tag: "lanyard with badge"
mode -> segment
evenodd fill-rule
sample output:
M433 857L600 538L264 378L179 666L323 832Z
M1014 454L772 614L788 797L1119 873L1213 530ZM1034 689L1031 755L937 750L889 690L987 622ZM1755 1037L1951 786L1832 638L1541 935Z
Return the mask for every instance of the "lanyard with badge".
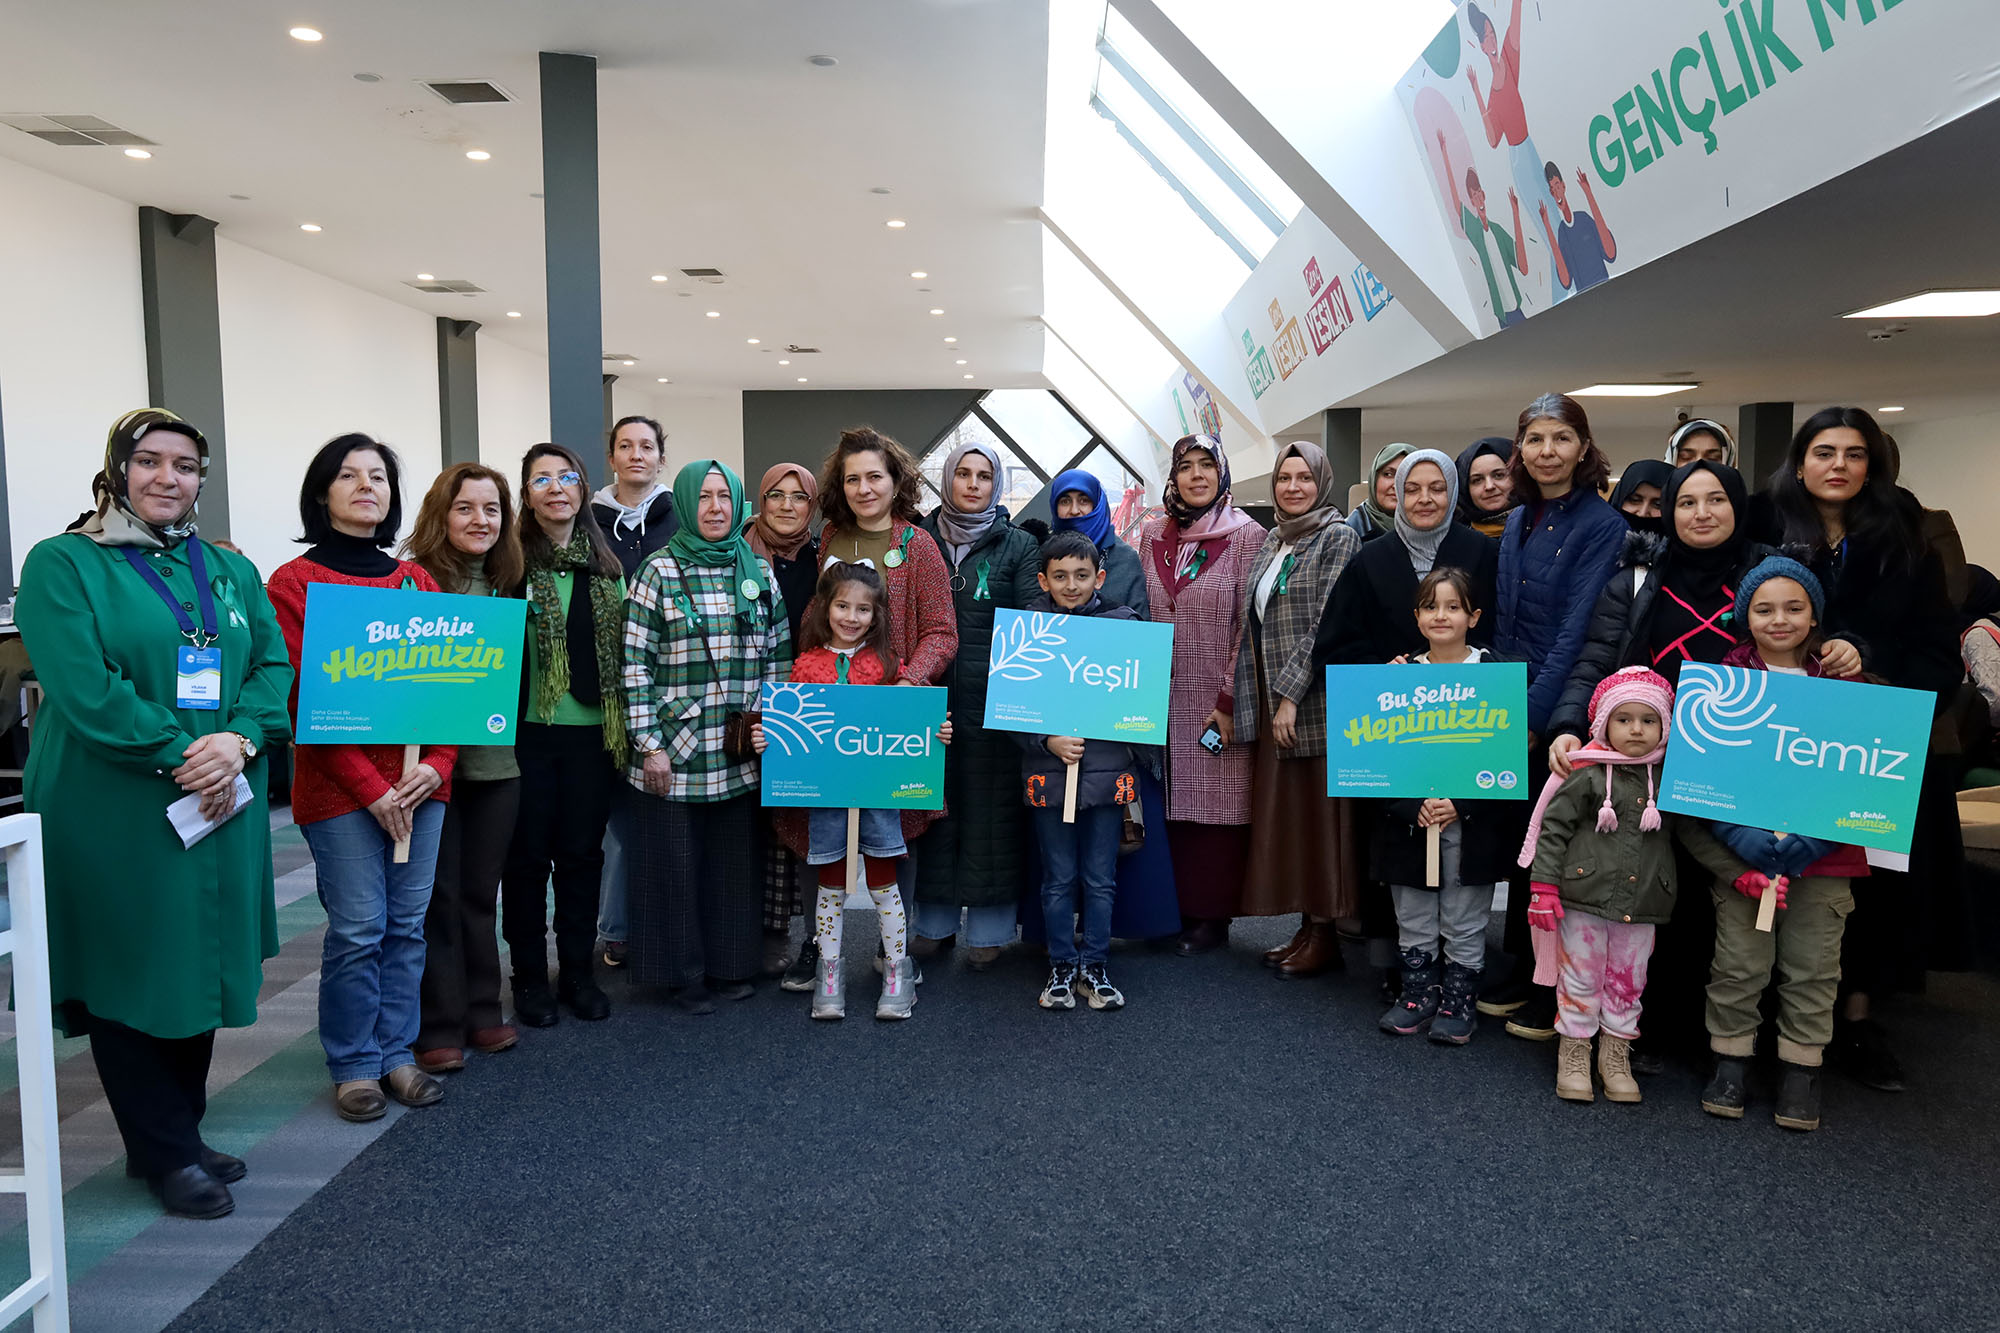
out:
M176 650L176 708L198 710L220 710L222 653L215 644L219 634L214 595L207 577L201 540L191 537L187 543L188 558L197 591L201 620L199 628L159 573L131 547L120 547L123 556L167 606L187 643Z

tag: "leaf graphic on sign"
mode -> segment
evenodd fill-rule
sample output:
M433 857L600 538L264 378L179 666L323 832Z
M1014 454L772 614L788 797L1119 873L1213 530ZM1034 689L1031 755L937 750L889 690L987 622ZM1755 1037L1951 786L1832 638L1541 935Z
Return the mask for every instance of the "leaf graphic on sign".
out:
M764 685L762 722L768 739L790 757L807 754L831 733L835 720L834 712L820 700L823 692L820 688L786 683Z
M1055 656L1049 646L1066 644L1066 638L1057 631L1062 617L1052 613L1035 613L1017 619L1007 628L996 634L989 664L989 675L1017 681L1039 680L1043 673L1037 664L1053 661Z

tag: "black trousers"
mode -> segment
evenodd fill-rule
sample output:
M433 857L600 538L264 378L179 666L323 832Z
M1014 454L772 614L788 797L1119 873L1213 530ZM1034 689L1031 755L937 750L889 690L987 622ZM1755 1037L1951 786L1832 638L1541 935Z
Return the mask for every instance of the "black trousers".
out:
M579 979L590 975L602 876L603 845L616 773L597 726L522 724L517 732L516 755L520 770L519 809L502 882L502 931L508 947L516 984L546 982L547 888L553 875L556 947L559 969Z
M462 1046L470 1032L502 1023L500 962L496 928L497 898L520 805L520 779L491 781L456 780L442 825L433 889L425 919L426 961L420 990L421 1024L415 1049L422 1051Z
M150 1179L198 1164L202 1142L199 1126L206 1109L206 1082L211 1064L215 1033L211 1031L186 1038L160 1038L94 1015L88 1032L92 1055L131 1164Z

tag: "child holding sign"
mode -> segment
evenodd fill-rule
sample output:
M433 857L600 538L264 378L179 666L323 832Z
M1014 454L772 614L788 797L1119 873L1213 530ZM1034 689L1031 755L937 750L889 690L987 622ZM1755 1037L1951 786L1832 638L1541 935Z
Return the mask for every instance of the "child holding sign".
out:
M1485 934L1494 899L1494 885L1507 875L1497 812L1487 802L1430 798L1380 800L1371 850L1370 877L1388 885L1396 916L1402 973L1402 996L1378 1021L1383 1032L1407 1036L1428 1029L1431 1040L1445 1044L1467 1044L1476 1026L1475 998L1484 961ZM1481 619L1471 577L1464 569L1435 567L1418 585L1415 601L1416 625L1431 647L1413 658L1399 656L1395 661L1447 665L1497 660L1490 650L1469 645L1466 635ZM1427 839L1432 826L1440 828L1437 884L1426 886Z
M1557 1096L1586 1103L1594 1099L1590 1066L1591 1038L1599 1037L1598 1068L1608 1100L1633 1104L1642 1099L1630 1068L1629 1045L1638 1036L1641 1002L1657 924L1669 920L1676 891L1675 859L1654 797L1672 714L1673 689L1662 676L1636 665L1607 676L1593 693L1588 710L1590 741L1573 753L1570 777L1551 776L1536 805L1518 864L1531 868L1530 924L1539 932L1555 933L1558 1051ZM1548 968L1543 935L1537 936L1537 984Z
M897 676L886 591L882 577L870 566L831 562L826 566L801 627L801 651L793 666L791 681L814 684L883 685ZM907 854L899 811L865 808L859 812L859 846L864 866L864 885L877 910L884 953L883 985L876 1010L877 1019L900 1020L912 1017L918 975L907 951L907 920L897 885L897 862ZM835 1021L845 1017L845 984L840 955L846 898L847 818L843 809L810 809L807 864L818 867L815 940L819 955L811 1017ZM768 746L762 723L752 724L752 745L760 756ZM942 743L950 744L951 725L948 718L938 733Z
M1038 1004L1050 1010L1073 1010L1078 988L1092 1009L1120 1009L1126 1000L1108 978L1107 967L1124 807L1137 799L1137 773L1132 746L1113 741L1014 733L1024 750L1025 801L1033 810L1043 867L1041 901L1052 969ZM1043 592L1029 602L1026 611L1137 620L1132 608L1108 604L1099 593L1106 579L1096 544L1080 532L1054 534L1041 548L1038 581ZM1072 823L1065 818L1069 782L1076 783ZM1080 904L1084 938L1080 955L1075 940L1075 926Z
M1711 889L1716 915L1716 943L1707 991L1706 1021L1716 1062L1713 1076L1701 1094L1703 1110L1724 1118L1742 1118L1746 1104L1746 1067L1762 1017L1758 1006L1775 970L1779 973L1777 1055L1784 1069L1773 1118L1779 1126L1807 1132L1819 1127L1819 1074L1825 1047L1831 1039L1843 933L1854 904L1850 879L1869 874L1865 852L1857 847L1796 834L1785 835L1719 821L1707 826L1690 819L1681 830L1682 841L1718 877ZM1743 580L1735 599L1736 624L1745 626L1752 639L1722 659L1725 666L1819 677L1826 674L1817 652L1824 597L1818 578L1795 560L1773 555L1754 567Z

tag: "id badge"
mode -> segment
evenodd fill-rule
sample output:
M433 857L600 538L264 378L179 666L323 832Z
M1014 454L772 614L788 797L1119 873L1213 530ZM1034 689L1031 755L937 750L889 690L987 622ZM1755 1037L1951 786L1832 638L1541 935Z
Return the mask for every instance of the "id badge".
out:
M177 708L214 711L220 708L222 652L219 648L212 646L205 648L183 646L177 650Z

